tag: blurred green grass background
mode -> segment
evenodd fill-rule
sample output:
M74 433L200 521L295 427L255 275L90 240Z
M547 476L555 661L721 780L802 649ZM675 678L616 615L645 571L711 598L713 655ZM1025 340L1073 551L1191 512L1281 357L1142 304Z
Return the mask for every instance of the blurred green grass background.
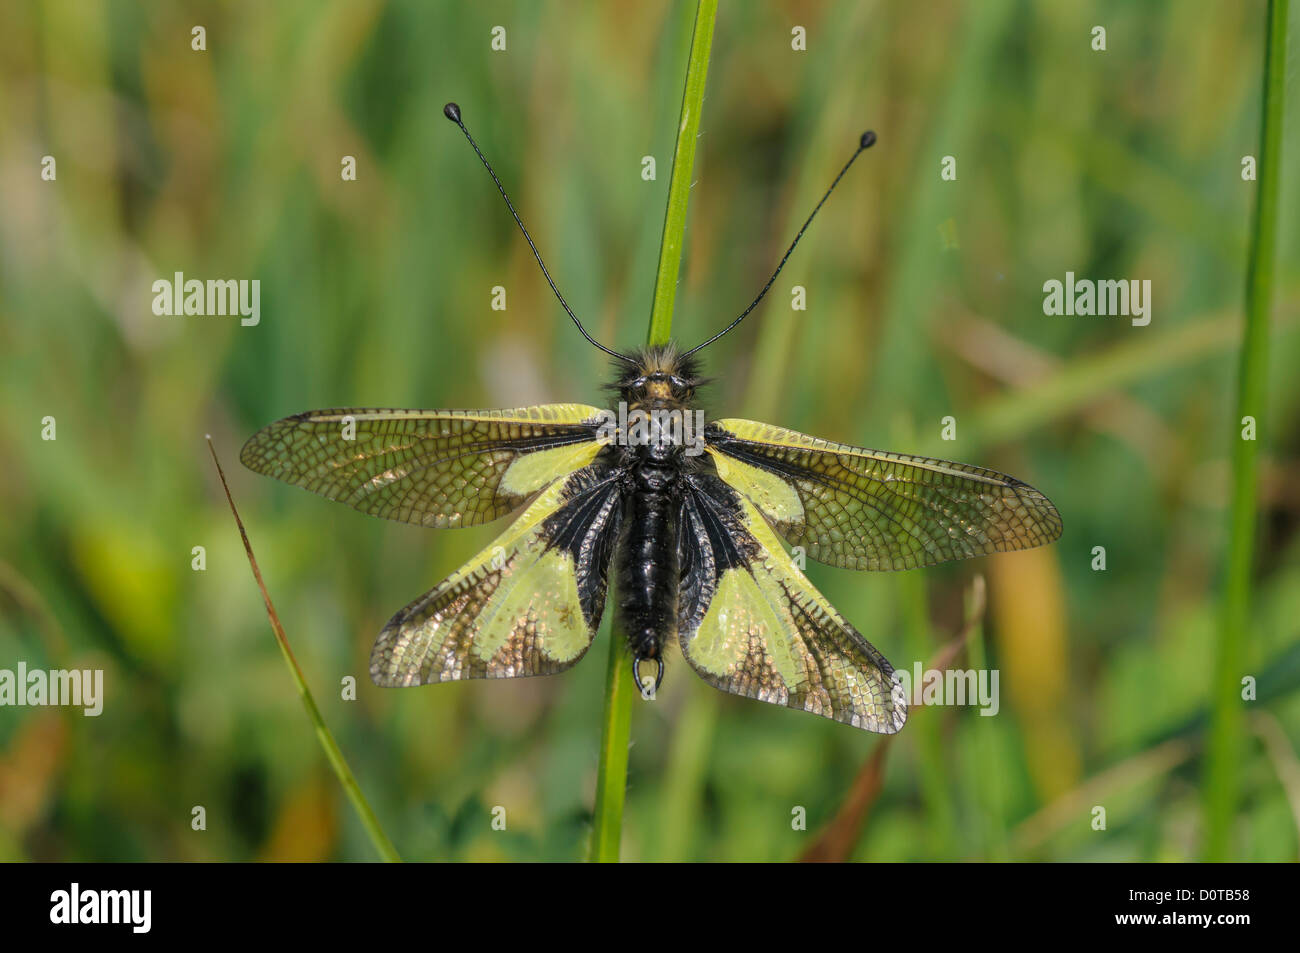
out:
M0 708L0 858L370 860L375 855L317 747L273 640L202 441L210 432L225 462L269 587L317 700L385 828L406 859L574 859L582 856L594 787L605 640L572 672L546 679L380 691L365 676L370 643L389 616L488 542L500 526L435 533L373 519L250 474L235 463L242 440L271 419L319 406L486 407L599 399L607 363L568 326L482 168L440 108L453 98L501 175L569 301L602 341L629 347L645 335L693 3L387 3L169 4L7 3L0 15L0 478L0 666L103 667L105 711ZM869 761L881 739L821 719L716 694L675 658L657 702L635 707L624 859L779 860L820 848L856 859L1184 860L1199 856L1201 754L1223 554L1235 370L1251 197L1240 163L1257 145L1264 3L979 3L723 3L715 37L674 333L695 344L747 305L864 127L881 136L823 212L761 309L708 354L709 414L757 417L836 440L996 466L1043 489L1064 514L1065 538L1049 549L892 576L809 566L809 575L900 670L936 656L962 626L964 597L978 573L987 577L989 612L955 664L1001 671L1000 715L955 708L919 710L878 762L884 777L859 826L851 808L876 779ZM1248 707L1235 857L1295 861L1300 819L1300 559L1297 196L1293 159L1284 179L1254 615L1245 650L1262 699ZM261 279L261 322L153 315L151 283L178 270L188 277ZM1152 280L1153 321L1043 316L1043 281L1077 276ZM1284 154L1300 154L1293 94ZM341 156L357 157L358 181L340 180ZM957 157L957 181L940 181L942 156ZM193 25L207 28L207 52L190 50ZM57 157L57 181L40 180L43 155ZM807 28L808 52L791 51L793 26ZM507 287L507 311L490 309L492 286ZM507 27L507 51L489 49L494 25ZM791 311L793 286L807 288L808 311ZM939 439L943 416L957 418L957 441ZM191 570L192 547L207 547L207 571ZM642 181L644 155L657 158L658 180ZM1107 27L1107 51L1089 46L1096 24ZM190 829L193 806L206 807L207 830ZM58 440L41 440L43 417L56 417ZM1092 571L1093 546L1106 547L1107 570ZM1107 830L1092 830L1093 807L1107 808Z

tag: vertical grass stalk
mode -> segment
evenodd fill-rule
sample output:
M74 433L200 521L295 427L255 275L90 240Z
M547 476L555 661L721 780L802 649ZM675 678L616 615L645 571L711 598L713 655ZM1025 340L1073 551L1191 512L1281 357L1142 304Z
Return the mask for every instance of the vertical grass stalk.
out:
M682 252L695 153L718 0L698 0L671 175L656 283L646 343L663 345L669 341ZM597 862L618 862L623 809L625 798L632 701L639 692L632 679L631 659L623 634L613 625L610 632L610 653L607 673L590 860Z
M1251 583L1257 514L1258 441L1242 437L1243 417L1252 416L1260 433L1268 428L1266 415L1268 342L1277 229L1284 108L1285 52L1289 0L1270 0L1268 5L1258 168L1258 189L1251 230L1246 283L1246 309L1239 367L1236 413L1232 422L1232 495L1230 504L1228 549L1221 618L1212 673L1211 714L1205 772L1205 860L1222 862L1230 856L1232 828L1239 797L1239 758L1245 736L1240 690L1245 658L1243 649L1250 622Z

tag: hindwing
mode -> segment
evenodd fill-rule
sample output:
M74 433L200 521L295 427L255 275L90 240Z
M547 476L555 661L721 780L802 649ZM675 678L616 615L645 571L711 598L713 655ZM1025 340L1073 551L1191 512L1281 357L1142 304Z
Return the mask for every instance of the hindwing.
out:
M493 543L433 589L398 612L383 629L372 651L370 666L372 680L380 686L407 686L472 678L503 678L550 674L569 668L585 654L595 635L604 606L608 565L615 545L621 513L618 471L597 464L552 482Z
M679 637L684 658L701 677L722 691L810 712L874 732L895 733L907 718L906 698L889 662L833 608L802 574L751 501L711 474L692 474L683 511L682 543L683 575L680 599Z

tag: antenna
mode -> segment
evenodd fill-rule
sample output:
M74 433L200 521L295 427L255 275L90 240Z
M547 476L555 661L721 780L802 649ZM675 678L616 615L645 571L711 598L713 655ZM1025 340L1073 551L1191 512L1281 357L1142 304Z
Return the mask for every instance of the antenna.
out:
M705 341L685 352L683 358L711 344L735 328L759 303L769 290L812 221L827 199L859 155L876 142L876 134L869 130L861 135L857 149L842 168L812 212L805 221L771 276L756 297L744 311L722 330Z
M634 359L611 349L595 340L586 330L579 319L569 306L551 277L533 241L515 209L495 172L462 120L460 107L454 101L446 104L443 111L445 116L459 127L495 183L517 225L520 229L540 267L543 274L562 307L589 343L615 358L629 364L635 363Z

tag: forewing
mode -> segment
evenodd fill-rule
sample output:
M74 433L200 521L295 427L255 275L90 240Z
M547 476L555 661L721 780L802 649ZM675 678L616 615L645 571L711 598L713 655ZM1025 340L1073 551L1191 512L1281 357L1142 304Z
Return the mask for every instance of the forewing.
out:
M889 662L831 606L798 569L753 503L713 476L694 475L683 511L683 577L680 606L679 636L684 657L701 677L723 691L821 715L859 728L887 734L899 731L907 717L906 698Z
M384 628L371 652L371 679L380 686L407 686L471 678L502 678L550 674L573 666L585 653L595 635L604 606L607 572L620 518L618 472L595 465L550 484L499 538L440 584L397 613Z
M706 432L707 445L721 478L752 500L790 544L803 547L809 557L839 567L872 570L911 569L974 556L1032 548L1058 539L1063 526L1058 511L1042 493L1017 479L995 471L952 462L841 445L753 420L717 420Z
M598 436L599 408L576 404L551 404L511 410L455 411L451 410L335 409L302 413L268 425L245 443L240 459L250 469L347 504L363 512L390 519L437 528L479 525L506 515L555 478L589 464L604 445Z

